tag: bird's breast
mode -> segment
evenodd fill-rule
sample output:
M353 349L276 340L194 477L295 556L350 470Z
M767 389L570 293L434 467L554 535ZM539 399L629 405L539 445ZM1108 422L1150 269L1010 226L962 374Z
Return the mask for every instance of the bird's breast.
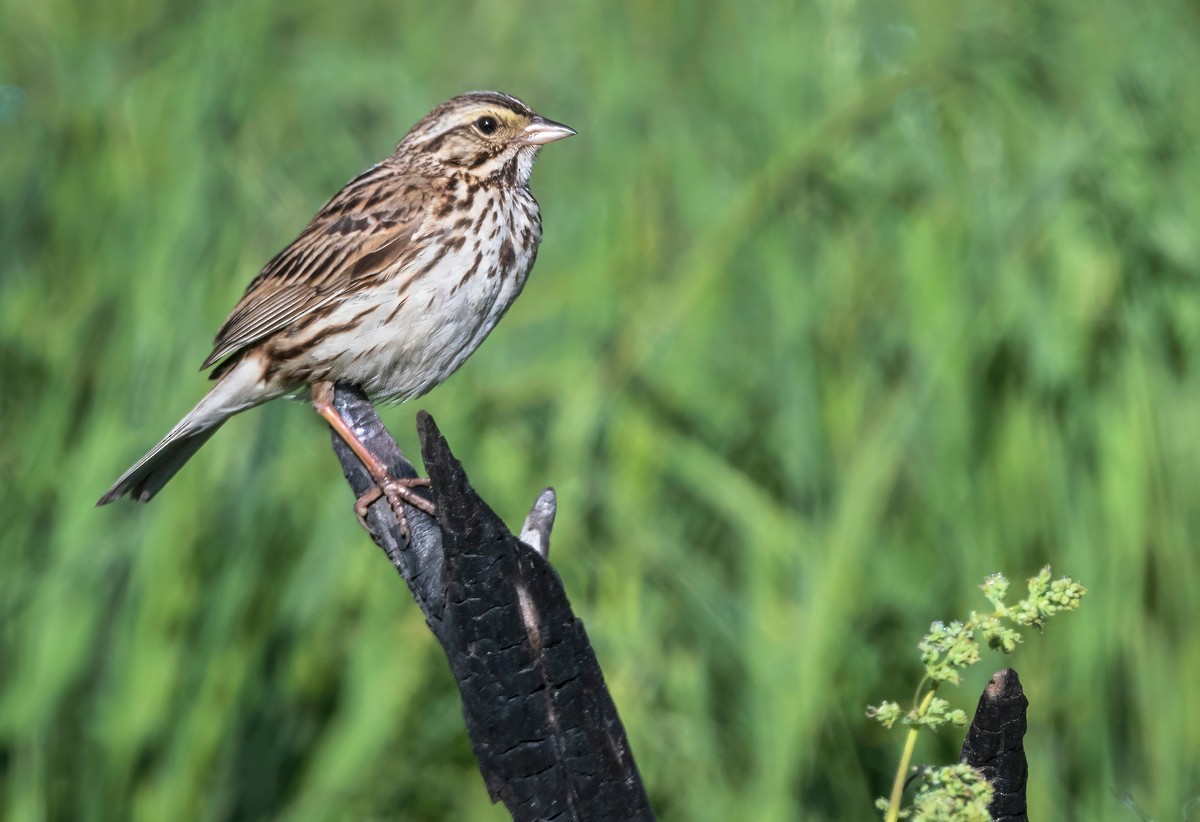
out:
M374 397L401 401L421 395L450 376L480 345L519 294L532 267L541 237L541 226L536 203L528 192L507 195L483 189L470 196L461 193L452 210L413 239L421 248L396 275L359 294L338 313L363 316L356 333L323 340L312 353L315 362L328 363L329 378L358 384Z

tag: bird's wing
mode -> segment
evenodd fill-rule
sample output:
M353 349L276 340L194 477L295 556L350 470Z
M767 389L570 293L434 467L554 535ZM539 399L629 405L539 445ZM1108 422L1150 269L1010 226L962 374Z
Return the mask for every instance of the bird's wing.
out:
M381 273L406 255L420 251L414 240L428 201L428 185L420 178L384 162L359 175L326 203L299 237L270 261L256 277L217 334L212 352L200 368L208 368L230 355L282 329L338 299L358 285Z

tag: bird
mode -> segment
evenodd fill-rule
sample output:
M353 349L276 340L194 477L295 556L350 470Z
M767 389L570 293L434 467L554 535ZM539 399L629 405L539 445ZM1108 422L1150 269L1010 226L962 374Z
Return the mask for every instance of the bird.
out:
M371 504L385 496L403 525L405 502L433 515L433 503L413 490L429 480L392 478L332 406L336 382L359 387L374 401L406 401L423 395L452 375L481 344L522 291L536 258L542 232L540 209L528 186L534 163L542 146L577 134L574 129L541 116L516 97L494 90L462 93L434 108L405 134L391 155L354 178L320 208L305 230L261 269L220 329L201 370L211 368L212 389L166 436L120 477L96 503L100 507L125 496L144 503L153 498L229 417L275 399L309 391L313 407L363 462L376 485L355 502L360 521Z

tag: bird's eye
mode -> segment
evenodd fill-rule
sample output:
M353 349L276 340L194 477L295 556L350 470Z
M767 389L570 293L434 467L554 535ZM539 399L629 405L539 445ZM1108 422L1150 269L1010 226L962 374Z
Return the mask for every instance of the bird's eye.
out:
M485 135L490 135L494 133L498 126L496 119L490 116L483 116L476 120L475 125L480 132Z

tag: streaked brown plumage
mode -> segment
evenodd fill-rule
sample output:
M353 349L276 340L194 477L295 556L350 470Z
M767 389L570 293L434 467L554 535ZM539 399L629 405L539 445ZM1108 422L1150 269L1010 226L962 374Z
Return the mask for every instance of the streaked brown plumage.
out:
M323 206L301 235L263 268L220 330L203 368L215 366L213 390L152 450L120 478L98 502L101 506L127 494L139 501L149 501L228 417L311 385L314 404L362 458L395 508L402 498L427 508L403 483L390 479L338 418L331 405L333 382L356 384L375 399L404 401L421 395L447 378L474 352L520 292L534 262L541 235L540 213L527 183L540 146L574 134L570 128L540 117L518 99L496 92L472 92L442 103L414 126L389 157L352 180Z

